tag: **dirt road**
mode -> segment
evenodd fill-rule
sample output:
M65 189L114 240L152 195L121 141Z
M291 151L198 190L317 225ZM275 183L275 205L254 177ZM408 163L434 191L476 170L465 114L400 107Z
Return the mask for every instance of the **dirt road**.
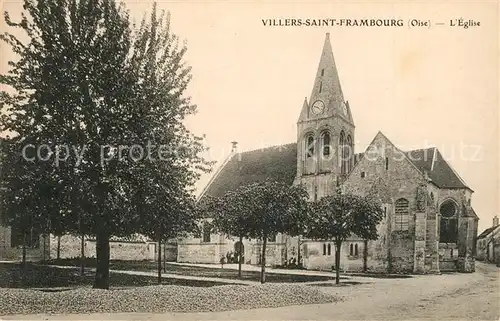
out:
M165 320L400 320L500 320L500 300L499 275L500 269L494 266L477 263L476 273L466 274L449 274L418 276L407 279L372 279L367 283L346 287L321 287L322 291L336 294L342 297L344 301L332 304L313 305L266 309L259 309L212 313L174 314L144 314L82 315L48 316L38 315L9 317L9 319L52 320L152 320L156 321Z

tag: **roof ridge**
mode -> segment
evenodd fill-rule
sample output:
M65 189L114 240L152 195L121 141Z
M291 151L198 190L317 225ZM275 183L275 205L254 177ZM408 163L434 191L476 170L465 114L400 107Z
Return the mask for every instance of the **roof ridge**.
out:
M436 149L436 147L429 147L427 148L422 148L414 149L403 151L405 153L413 152L418 151L422 151L427 150Z
M251 150L239 152L240 155L257 151L261 151L270 149L275 148L282 147L290 145L295 145L298 143L294 142L290 142L290 143L283 144L279 144L266 147L259 148Z
M473 192L474 192L462 178L455 170L450 164L443 156L440 152L439 149L436 148L436 152L440 155L442 160L443 160L456 176L464 186Z
M381 135L389 143L394 147L396 151L400 152L414 169L423 176L425 177L425 173L420 170L415 164L408 156L405 151L402 150L398 147L380 130L379 130L372 140L368 145L366 148L364 153L366 153L369 147L373 144L377 137L377 136ZM347 178L348 178L359 163L355 164L350 173L348 173Z

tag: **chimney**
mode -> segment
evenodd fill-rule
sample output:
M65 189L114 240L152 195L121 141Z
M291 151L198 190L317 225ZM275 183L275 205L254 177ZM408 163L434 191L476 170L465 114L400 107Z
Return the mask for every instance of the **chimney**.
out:
M495 215L493 219L493 227L498 226L499 224L499 219L497 215Z
M237 153L237 146L238 142L234 141L230 143L232 144L231 154L232 153Z

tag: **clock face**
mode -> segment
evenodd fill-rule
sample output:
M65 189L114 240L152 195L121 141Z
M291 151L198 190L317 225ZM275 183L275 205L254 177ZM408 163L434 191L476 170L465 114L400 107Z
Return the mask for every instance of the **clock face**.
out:
M319 100L318 100L312 105L311 109L313 113L313 114L318 115L324 112L325 107L323 102Z
M343 102L342 105L342 110L343 114L347 116L348 111L347 110L347 106L345 102Z

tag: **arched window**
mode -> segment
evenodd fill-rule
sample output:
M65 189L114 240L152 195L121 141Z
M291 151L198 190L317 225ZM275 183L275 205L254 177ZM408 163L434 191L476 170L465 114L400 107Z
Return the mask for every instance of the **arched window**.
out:
M306 158L310 158L314 156L314 138L311 133L310 135L307 136L305 149L306 151Z
M330 255L331 255L331 244L328 244L327 247L327 254Z
M329 132L324 132L322 135L322 150L323 156L330 156L331 148L330 143L330 136Z
M346 140L345 136L344 131L341 131L339 140L340 154L339 152L340 158L341 174L346 174L345 161L345 152L346 152L345 148Z
M352 243L351 242L349 249L350 247L349 253L352 257L354 254L354 247Z
M327 251L327 245L325 244L323 244L323 255L326 255Z
M403 198L399 199L395 202L395 223L394 230L397 231L407 231L408 229L409 217L409 201Z
M358 256L358 244L355 244L354 249L354 255L357 256Z
M440 223L440 243L456 243L458 236L458 213L456 204L451 200L446 200L440 207L440 212L441 216Z

